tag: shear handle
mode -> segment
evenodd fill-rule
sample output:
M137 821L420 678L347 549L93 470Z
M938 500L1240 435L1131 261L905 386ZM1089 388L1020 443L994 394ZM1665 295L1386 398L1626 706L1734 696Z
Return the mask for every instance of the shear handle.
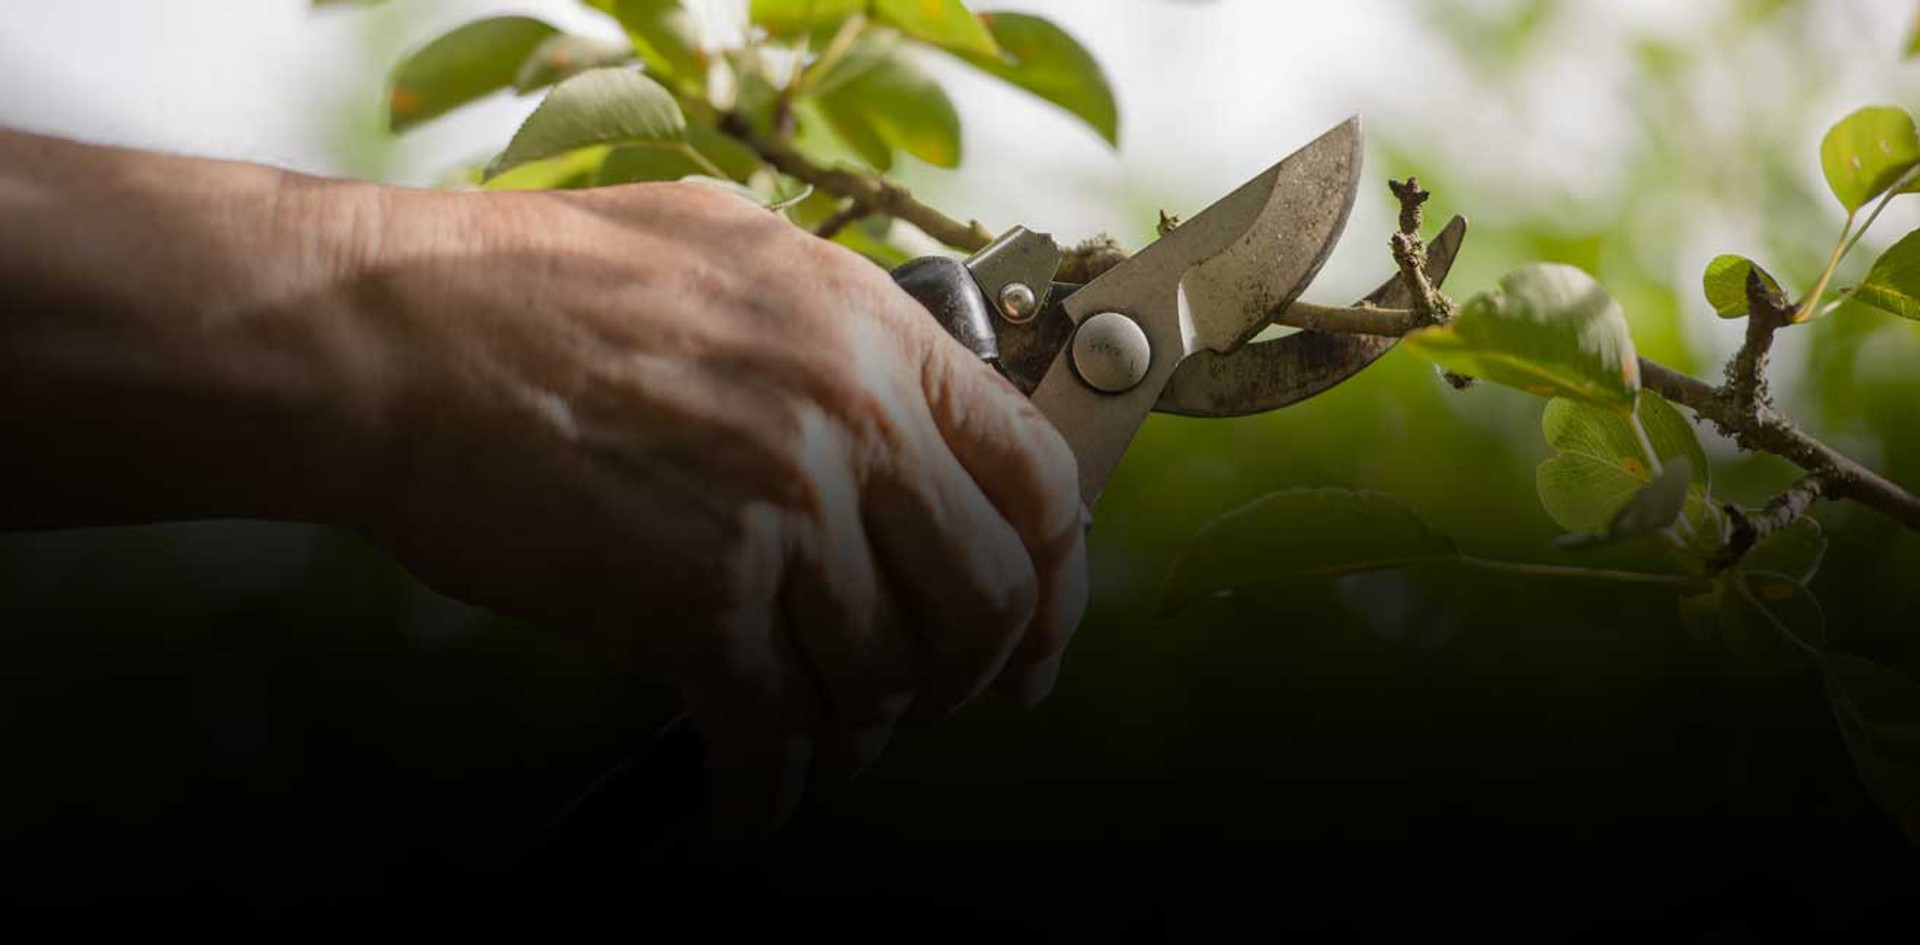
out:
M982 359L990 363L998 363L1000 356L995 318L978 283L964 264L951 258L931 256L913 260L892 271L895 282L924 306L949 333Z

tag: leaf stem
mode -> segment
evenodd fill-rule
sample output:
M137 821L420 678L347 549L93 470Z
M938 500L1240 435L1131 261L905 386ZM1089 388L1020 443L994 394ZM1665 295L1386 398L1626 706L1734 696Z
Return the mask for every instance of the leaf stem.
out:
M1666 587L1684 591L1701 592L1711 587L1711 583L1705 580L1676 575L1531 563L1501 561L1462 555L1460 559L1465 565L1485 571L1539 577L1555 577L1606 581L1638 585Z
M868 25L866 15L856 13L844 22L815 61L797 74L786 90L786 100L790 104L809 91L811 86L822 76L828 73L851 49Z
M1889 204L1917 179L1920 179L1920 164L1916 164L1898 179L1882 197L1865 222L1846 244L1840 255L1843 257L1850 253L1872 227Z
M1826 266L1814 287L1796 308L1791 317L1791 322L1796 323L1804 322L1826 289L1841 262L1858 239L1853 233L1853 226L1858 213L1857 208L1848 214L1840 236ZM1878 208L1873 215L1878 216ZM1865 227L1859 232L1864 233Z
M697 149L690 144L682 141L677 147L688 159L710 176L723 180L732 180L731 176L721 169Z
M1643 456L1648 462L1648 468L1652 479L1657 480L1664 473L1663 464L1640 418L1637 409L1627 414L1628 423L1635 437Z
M1906 172L1882 197L1864 223L1846 243L1840 254L1841 259L1850 254L1865 235L1870 230L1893 199L1900 195L1920 177L1920 163ZM1860 289L1861 285L1855 285L1840 293L1838 297L1820 308L1819 317L1823 317L1833 312L1850 300ZM1819 293L1815 293L1805 304L1810 307L1818 302Z

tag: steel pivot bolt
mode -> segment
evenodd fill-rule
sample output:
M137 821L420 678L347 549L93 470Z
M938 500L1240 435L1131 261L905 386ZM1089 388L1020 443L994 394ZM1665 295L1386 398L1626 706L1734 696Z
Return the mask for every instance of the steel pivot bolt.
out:
M1074 366L1083 380L1096 389L1109 394L1120 394L1132 389L1144 380L1150 368L1152 355L1149 339L1137 322L1117 312L1105 312L1091 316L1081 323L1073 339L1072 350Z
M1038 312L1038 300L1034 291L1030 286L1020 282L1011 282L1002 289L999 298L1000 313L1012 324L1024 324L1032 320Z

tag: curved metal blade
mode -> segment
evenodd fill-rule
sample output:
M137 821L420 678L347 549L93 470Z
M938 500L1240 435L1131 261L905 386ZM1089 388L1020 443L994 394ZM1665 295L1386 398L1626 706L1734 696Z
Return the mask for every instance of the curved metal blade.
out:
M1178 369L1155 406L1156 412L1211 418L1238 417L1291 406L1334 387L1370 365L1397 344L1397 338L1330 334L1302 331L1283 338L1247 345L1227 355L1203 350L1188 358ZM1467 231L1467 220L1456 215L1428 247L1427 275L1437 284L1444 283ZM1361 302L1379 308L1402 308L1412 303L1409 292L1397 275Z
M1357 194L1361 154L1360 122L1357 117L1341 124L1203 211L1200 215L1085 286L1066 300L1063 310L1076 327L1094 314L1117 313L1138 327L1150 357L1132 386L1119 391L1097 391L1078 375L1070 347L1057 355L1032 395L1034 404L1058 427L1078 459L1083 498L1091 506L1179 365L1197 350L1232 351L1259 332L1279 312L1296 299L1325 262L1343 230Z
M1311 283L1339 240L1357 196L1362 155L1361 123L1357 115L1340 124L1075 293L1065 306L1075 324L1098 312L1119 311L1153 329L1177 321L1180 332L1178 350L1169 352L1155 339L1155 358L1181 358L1197 350L1231 351L1257 334Z

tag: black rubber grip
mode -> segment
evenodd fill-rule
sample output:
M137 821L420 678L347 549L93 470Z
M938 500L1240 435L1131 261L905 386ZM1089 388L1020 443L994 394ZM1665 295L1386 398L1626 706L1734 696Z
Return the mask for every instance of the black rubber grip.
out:
M997 362L1000 356L994 315L977 283L965 266L957 260L944 257L923 257L909 262L892 271L892 275L897 284L926 307L947 331L985 361Z

